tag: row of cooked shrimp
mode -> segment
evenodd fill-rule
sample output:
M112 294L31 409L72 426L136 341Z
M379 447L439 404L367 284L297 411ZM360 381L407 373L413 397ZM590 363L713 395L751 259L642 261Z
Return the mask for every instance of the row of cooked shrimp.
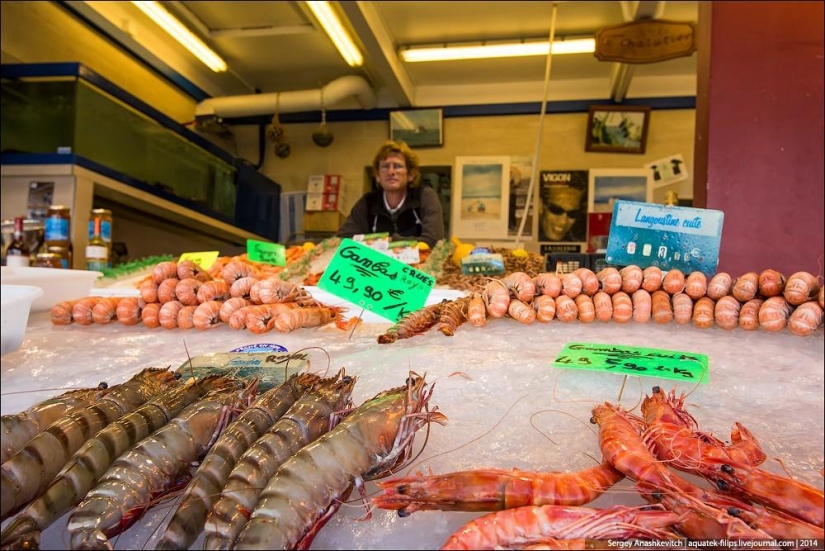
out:
M802 549L813 548L824 538L823 491L795 479L768 472L758 467L767 459L755 437L740 422L734 425L729 444L699 430L697 422L685 409L685 396L655 388L642 404L640 417L607 402L593 408L591 421L599 426L599 443L604 461L599 465L576 472L534 472L488 468L472 469L442 474L405 476L378 482L383 493L371 500L376 507L398 511L403 518L419 510L491 512L464 525L445 542L441 549L583 549L586 540L639 538L645 540L761 540L758 546L769 546L771 541L796 540ZM614 506L606 509L584 507L625 477L635 482L637 490L652 504L647 507ZM701 487L679 476L671 467L701 477L710 484Z
M725 329L780 331L786 327L795 335L808 336L823 324L823 289L809 273L801 272L788 279L794 286L783 286L783 294L768 296L742 293L735 285L726 292L713 282L725 277L711 279L711 285L688 292L688 281L707 280L702 272L694 272L686 279L677 271L671 270L658 282L644 287L643 271L634 266L623 269L626 274L637 273L630 285L616 268L606 268L597 274L585 268L566 274L543 273L532 277L523 272L515 272L499 279L491 279L483 289L468 296L426 307L412 313L378 337L378 343L389 343L423 333L434 327L450 337L464 321L476 327L485 326L490 319L509 317L526 324L553 321L591 323L595 321L622 323L666 323L691 324L700 328L716 326ZM672 284L674 271L679 284ZM796 282L805 283L804 291Z

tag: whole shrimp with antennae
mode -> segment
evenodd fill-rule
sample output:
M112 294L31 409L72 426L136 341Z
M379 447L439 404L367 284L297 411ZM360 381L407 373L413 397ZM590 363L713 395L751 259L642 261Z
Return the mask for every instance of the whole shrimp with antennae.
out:
M447 336L453 336L457 328L466 321L468 320L468 313L470 297L466 296L445 302L441 309L436 328Z
M554 505L577 506L593 501L625 477L606 461L599 465L571 473L553 472L533 472L516 469L481 468L436 475L423 476L420 472L416 475L390 479L375 483L383 490L382 494L372 499L372 503L379 508L398 510L399 516L405 517L420 510L465 511L473 512L502 510L525 506Z
M377 343L384 344L392 343L399 339L409 338L424 333L436 325L440 318L440 312L446 302L446 299L439 303L431 305L415 311L405 316L390 328L383 334L378 336Z
M116 460L71 514L66 525L72 549L110 549L109 538L125 530L140 518L140 513L160 496L168 492L181 475L187 471L190 463L202 457L233 418L253 401L259 384L257 377L239 391L236 385L211 391L199 400L189 405L165 425L139 442Z
M516 298L521 301L527 303L531 302L536 293L536 288L532 277L523 272L513 272L508 274L499 281L507 288L510 293L511 297Z
M184 491L183 496L176 507L159 543L157 549L188 549L202 531L208 514L219 499L226 482L239 459L307 392L323 380L315 374L294 374L282 384L272 388L263 394L233 422L229 425L206 455Z
M286 413L243 453L228 476L220 496L206 519L204 549L229 549L247 521L251 511L255 509L262 491L281 465L290 457L304 447L335 427L341 421L341 412L352 410L351 395L357 378L345 375L343 370L335 377L326 379L307 391Z
M360 406L330 431L297 452L284 462L262 492L257 506L234 544L235 549L265 548L276 549L308 548L319 523L323 524L340 506L340 499L354 484L364 496L363 481L379 478L402 467L410 458L414 436L421 427L432 422L445 423L446 419L440 412L426 410L433 386L427 385L423 377L411 372L404 386L385 391Z

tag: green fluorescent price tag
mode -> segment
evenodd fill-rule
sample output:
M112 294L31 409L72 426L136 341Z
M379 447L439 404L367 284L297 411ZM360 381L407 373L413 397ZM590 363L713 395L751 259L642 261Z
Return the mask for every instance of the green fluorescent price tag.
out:
M190 260L199 265L202 269L207 270L215 262L219 255L219 251L209 251L207 252L188 252L181 255L178 261L179 262L186 260Z
M347 301L358 305L386 319L394 322L423 307L429 294L435 283L434 277L375 250L345 237L317 284L319 288Z
M709 380L708 359L707 355L668 350L607 344L581 343L568 343L552 364L556 367L585 369L599 371L606 371L638 376L646 376L696 382L706 384Z
M276 243L264 242L251 239L247 239L247 253L249 260L254 261L271 264L278 266L286 266L285 246Z

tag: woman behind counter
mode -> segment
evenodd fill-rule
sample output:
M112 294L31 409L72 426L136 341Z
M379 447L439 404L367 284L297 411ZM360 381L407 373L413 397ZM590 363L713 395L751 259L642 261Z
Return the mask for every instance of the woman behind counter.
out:
M430 186L420 186L419 159L404 141L384 143L373 159L373 173L379 188L368 192L357 201L350 214L335 234L339 237L351 237L357 234L388 232L393 240L415 239L432 247L445 236L442 208L438 195Z

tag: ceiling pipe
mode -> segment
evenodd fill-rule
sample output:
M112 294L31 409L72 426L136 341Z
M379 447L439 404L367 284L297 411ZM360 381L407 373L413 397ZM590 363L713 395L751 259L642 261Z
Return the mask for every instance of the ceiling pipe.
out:
M206 117L228 118L270 115L276 112L285 113L317 110L335 105L350 97L354 97L363 109L371 109L377 105L377 99L374 91L363 77L351 75L339 78L318 89L221 97L207 99L197 104L195 112L196 119Z

